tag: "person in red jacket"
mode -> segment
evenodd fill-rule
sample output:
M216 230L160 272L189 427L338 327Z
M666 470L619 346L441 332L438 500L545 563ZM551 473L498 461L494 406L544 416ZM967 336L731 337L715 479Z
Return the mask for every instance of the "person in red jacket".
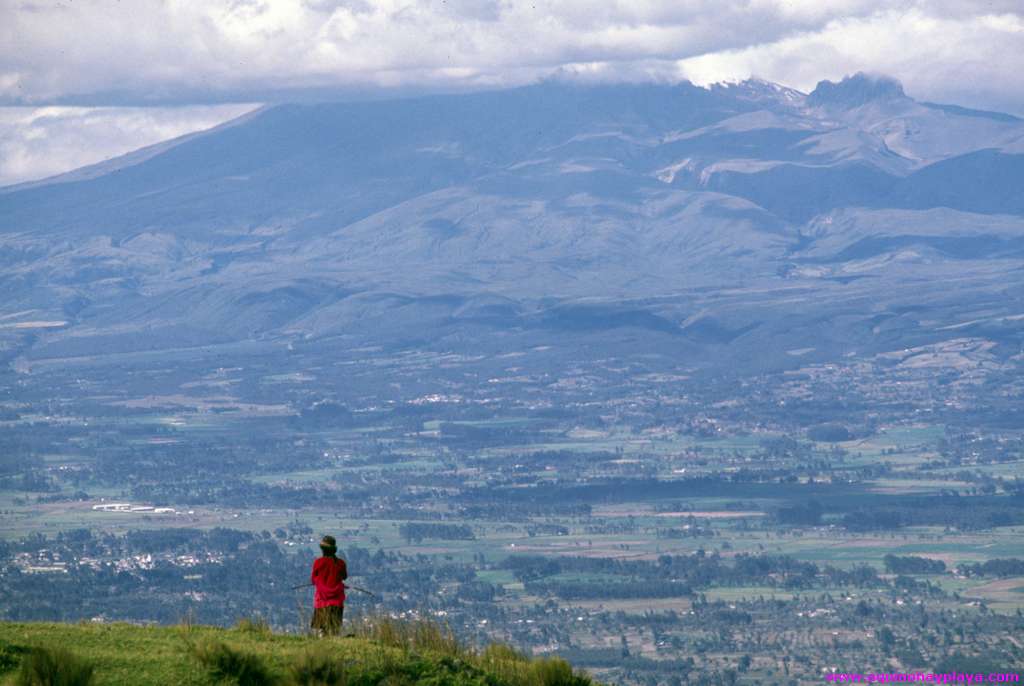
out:
M315 586L314 609L311 625L312 629L322 635L332 636L340 633L343 617L345 597L345 586L344 582L347 577L347 568L344 559L338 558L336 541L334 537L325 534L320 543L323 556L315 560L311 574L311 583Z

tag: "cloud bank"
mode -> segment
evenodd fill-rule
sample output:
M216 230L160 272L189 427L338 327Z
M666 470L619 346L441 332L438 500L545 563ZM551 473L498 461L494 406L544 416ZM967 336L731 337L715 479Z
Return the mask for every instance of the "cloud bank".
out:
M34 179L224 120L235 110L202 110L168 106L337 98L356 95L475 89L520 85L556 74L583 80L676 82L685 78L700 84L757 76L809 92L820 78L836 79L858 71L886 74L901 80L912 98L1024 114L1024 3L1020 0L545 0L95 0L0 0L0 105L35 108L0 111L0 183ZM79 106L65 111L39 106Z
M192 132L209 128L253 109L255 105L238 104L233 105L145 108L109 107L90 108L74 107L0 107L0 186L49 177L73 169L92 164L153 144Z
M283 99L290 93L358 88L472 88L522 84L558 71L608 79L713 80L757 75L807 90L820 79L864 70L883 72L903 80L909 93L933 99L973 99L978 106L998 104L1024 111L1024 7L1019 0L641 0L191 0L75 1L0 0L0 100L9 104L69 103L118 104Z

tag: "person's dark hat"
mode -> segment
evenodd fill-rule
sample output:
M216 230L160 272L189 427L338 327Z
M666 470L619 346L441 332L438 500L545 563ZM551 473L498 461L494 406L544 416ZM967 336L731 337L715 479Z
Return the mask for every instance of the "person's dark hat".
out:
M336 550L337 548L336 539L332 536L326 535L321 538L320 547L321 549L325 549Z

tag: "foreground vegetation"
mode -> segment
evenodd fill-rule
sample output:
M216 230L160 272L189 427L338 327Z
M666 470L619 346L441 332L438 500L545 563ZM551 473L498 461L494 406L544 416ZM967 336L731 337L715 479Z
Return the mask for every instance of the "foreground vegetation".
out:
M352 625L344 638L321 638L273 633L262 621L241 621L232 630L184 624L174 627L143 627L125 624L0 623L0 683L21 686L61 686L237 684L241 686L341 685L372 686L379 684L455 684L465 686L589 686L595 682L560 658L530 658L506 646L493 644L480 651L461 644L447 628L428 621L398 621L381 616Z

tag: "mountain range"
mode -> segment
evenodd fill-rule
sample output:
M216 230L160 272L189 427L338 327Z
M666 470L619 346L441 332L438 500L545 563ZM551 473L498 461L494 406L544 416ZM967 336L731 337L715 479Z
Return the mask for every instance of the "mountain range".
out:
M824 81L808 94L760 80L714 85L583 85L555 80L511 90L402 99L264 107L229 123L54 178L0 189L0 357L16 369L72 358L115 361L123 353L148 354L202 347L231 351L241 343L270 351L337 340L339 345L423 345L464 350L501 336L509 345L629 343L691 358L695 365L764 368L794 365L794 349L817 359L882 352L963 337L982 337L1006 356L1020 353L1024 327L1024 121L1011 115L913 100L893 79L857 74L836 83Z

